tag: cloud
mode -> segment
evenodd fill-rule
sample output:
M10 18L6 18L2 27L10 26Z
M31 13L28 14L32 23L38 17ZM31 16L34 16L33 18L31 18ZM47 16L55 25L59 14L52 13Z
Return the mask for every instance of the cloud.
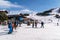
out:
M23 9L25 10L21 10L20 13L37 13L37 12L27 9Z
M24 10L14 11L10 11L8 15L13 15L22 13L23 15L25 13L30 14L34 14L35 13L36 15L37 12L31 10L25 9Z
M16 7L23 8L23 6L11 3L10 1L4 0L0 0L0 8L5 8Z

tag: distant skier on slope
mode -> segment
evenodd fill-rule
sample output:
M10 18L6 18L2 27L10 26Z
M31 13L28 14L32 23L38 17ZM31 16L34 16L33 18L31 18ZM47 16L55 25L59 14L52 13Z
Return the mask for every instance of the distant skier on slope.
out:
M23 18L20 14L19 16L19 27L21 27L21 23L22 24L24 19Z
M32 28L34 28L34 19L32 22Z
M38 20L35 20L35 28L37 28Z
M44 28L44 22L42 20L41 24L41 28Z
M59 23L57 23L57 26L59 26Z
M58 18L57 26L59 26L59 22L58 24L59 20Z

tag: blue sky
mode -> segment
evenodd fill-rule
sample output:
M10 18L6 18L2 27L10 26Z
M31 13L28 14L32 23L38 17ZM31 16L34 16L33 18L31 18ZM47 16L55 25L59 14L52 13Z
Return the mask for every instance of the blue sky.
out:
M3 9L12 11L16 10L14 11L18 10L16 11L21 10L22 10L26 9L31 10L38 12L44 11L49 9L54 8L60 7L60 0L0 0L0 10L5 10Z

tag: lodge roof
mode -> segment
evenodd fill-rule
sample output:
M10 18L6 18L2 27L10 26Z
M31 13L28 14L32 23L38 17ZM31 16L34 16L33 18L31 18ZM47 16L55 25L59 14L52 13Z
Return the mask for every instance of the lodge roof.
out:
M8 13L8 11L4 11L0 10L0 12L3 12Z

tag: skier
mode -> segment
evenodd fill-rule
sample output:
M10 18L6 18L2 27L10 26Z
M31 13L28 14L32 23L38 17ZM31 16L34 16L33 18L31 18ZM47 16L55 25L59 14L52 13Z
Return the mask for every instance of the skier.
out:
M57 23L57 26L59 26L59 23Z
M8 34L11 34L13 31L12 23L9 19L8 24L9 31Z
M34 19L32 22L32 28L34 28Z
M20 14L19 19L19 26L20 28L23 21L23 18Z
M16 22L15 20L14 25L15 31L17 27Z
M38 20L35 20L35 28L37 28L37 26Z
M58 24L59 20L58 18L57 26L59 26L59 22Z
M17 19L14 23L14 27L16 31L17 25L18 27L18 23Z
M14 22L12 22L12 26L14 29Z
M44 22L41 22L41 29L43 27L44 29Z
M29 27L30 23L30 20L27 20L27 24Z
M16 25L18 26L18 21L16 21Z

